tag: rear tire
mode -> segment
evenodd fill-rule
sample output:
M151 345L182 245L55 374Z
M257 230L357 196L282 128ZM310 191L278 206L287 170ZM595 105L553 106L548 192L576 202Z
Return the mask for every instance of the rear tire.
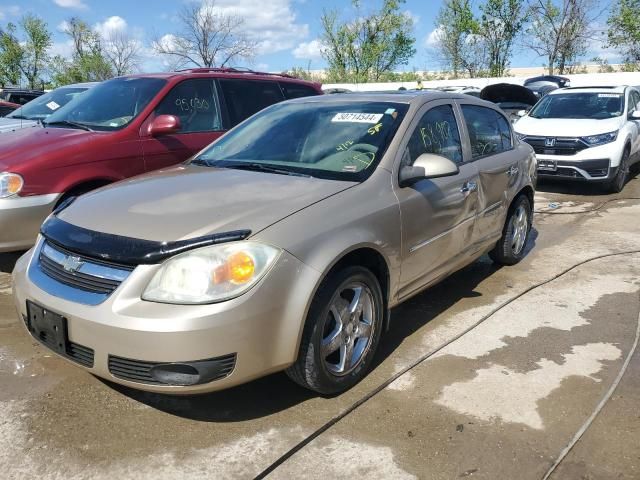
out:
M514 265L521 261L525 254L525 250L532 224L532 210L530 201L526 195L519 195L510 207L503 230L502 236L493 249L488 253L493 262L500 265Z
M352 266L332 274L322 283L312 302L306 321L297 360L286 372L291 379L303 387L325 395L331 395L346 391L363 379L370 369L382 332L384 316L384 304L382 290L376 277L367 268Z

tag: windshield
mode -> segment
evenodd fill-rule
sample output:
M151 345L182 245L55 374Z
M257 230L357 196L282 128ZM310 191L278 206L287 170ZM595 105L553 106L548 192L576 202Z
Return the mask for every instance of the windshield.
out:
M358 181L362 181L372 172L384 153L387 146L406 112L407 105L382 102L344 102L321 103L307 102L303 103L279 104L262 111L217 141L195 159L194 163L220 167L262 169L271 167L279 172L286 171L300 173L321 178Z
M586 93L569 93L548 95L542 98L538 104L529 112L529 117L543 119L557 118L564 119L606 119L622 115L624 108L624 98L623 94L615 93L605 93L590 92Z
M58 110L47 118L45 124L53 126L57 123L62 126L68 127L67 122L90 128L94 130L109 131L122 129L139 115L165 84L166 80L155 78L117 78L101 83Z
M77 96L88 89L88 87L62 87L39 97L33 100L11 113L6 117L33 120L41 120L49 116L58 109L67 104Z

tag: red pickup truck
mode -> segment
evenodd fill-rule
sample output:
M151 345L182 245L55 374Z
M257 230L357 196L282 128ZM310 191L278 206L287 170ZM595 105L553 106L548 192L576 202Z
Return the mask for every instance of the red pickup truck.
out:
M41 223L54 208L66 199L119 180L172 165L186 160L231 128L265 107L286 99L322 94L321 85L286 76L231 69L192 69L179 72L125 76L106 81L58 109L38 127L3 134L0 139L0 252L28 248L34 243Z

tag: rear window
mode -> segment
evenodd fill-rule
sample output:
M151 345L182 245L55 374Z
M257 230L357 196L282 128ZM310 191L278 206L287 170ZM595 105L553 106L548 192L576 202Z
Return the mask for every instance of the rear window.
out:
M292 83L284 82L280 84L282 88L287 99L292 99L310 96L318 95L319 93L313 88L307 85Z
M274 81L262 81L242 80L222 79L220 84L230 118L231 126L235 126L247 118L261 110L269 106L284 100L283 94L278 83Z

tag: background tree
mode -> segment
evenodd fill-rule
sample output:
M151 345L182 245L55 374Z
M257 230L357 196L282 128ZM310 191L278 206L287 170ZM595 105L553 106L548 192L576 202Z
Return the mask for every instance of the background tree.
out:
M128 36L126 32L120 31L109 31L104 40L105 45L104 50L104 55L111 65L113 71L116 76L120 76L133 73L138 69L140 61L140 56L141 46L138 41Z
M5 29L0 31L0 85L19 85L21 80L22 72L20 66L23 64L24 52L16 35L16 26L12 23L8 23Z
M465 72L471 76L476 76L484 69L486 62L486 50L480 34L480 25L474 15L472 9L471 0L446 0L443 4L436 19L436 49L441 61L452 73L454 78L459 78L461 73Z
M488 0L479 7L482 13L480 23L480 33L486 45L488 60L488 74L493 77L501 77L506 75L515 42L526 21L526 8L524 0Z
M640 0L619 0L612 5L610 17L607 22L608 28L607 36L608 38L608 45L614 47L623 55L625 63L626 70L635 70L640 69Z
M30 88L35 88L42 85L44 82L40 75L45 71L49 59L48 50L52 44L51 35L47 28L47 24L41 19L31 14L26 14L21 21L21 25L24 31L26 40L23 47L23 58L20 64L21 70L27 81Z
M589 40L594 40L596 36L595 22L602 13L598 8L598 0L533 0L529 9L530 22L527 32L525 46L547 60L547 67L550 74L557 73L562 74L566 72L568 66L586 53Z
M338 10L325 11L321 18L324 48L322 54L329 66L328 70L329 78L335 81L363 82L372 81L379 81L383 75L402 65L406 65L416 51L414 47L415 39L412 35L413 21L399 10L405 0L384 0L380 10L365 14L360 0L352 0L352 4L356 11L355 18L345 21L339 18Z
M241 17L220 13L216 10L214 0L202 3L192 3L185 5L177 16L182 26L182 31L176 34L155 39L152 46L156 52L173 58L172 64L177 68L188 66L205 67L223 67L229 65L234 61L243 60L251 60L257 47L257 43L249 39L242 30L245 22Z

